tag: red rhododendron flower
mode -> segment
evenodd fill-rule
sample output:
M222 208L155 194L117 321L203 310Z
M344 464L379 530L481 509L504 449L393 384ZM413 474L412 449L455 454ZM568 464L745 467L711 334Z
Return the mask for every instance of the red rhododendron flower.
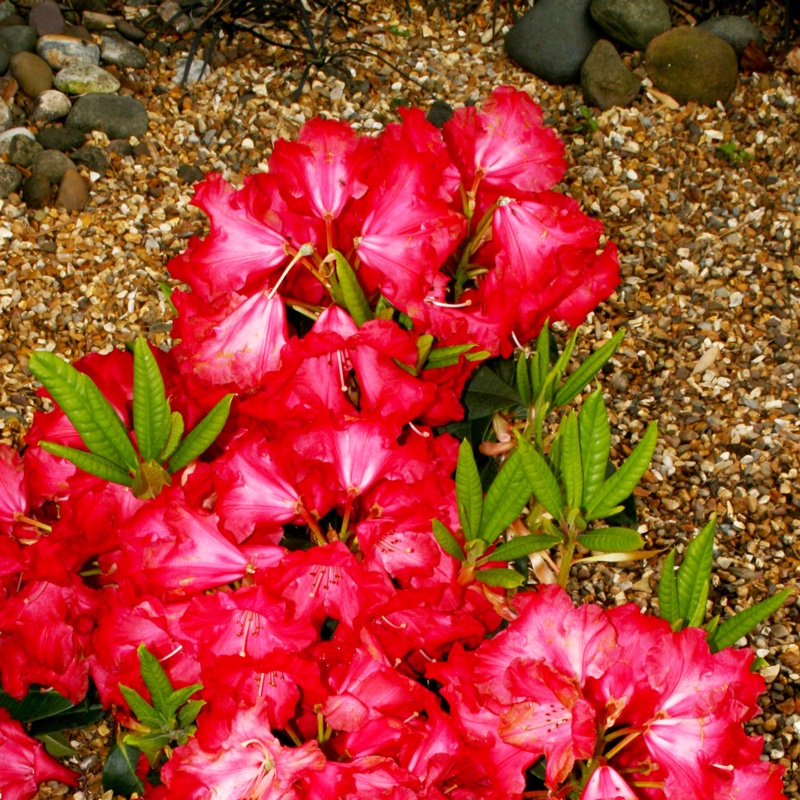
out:
M71 786L77 786L77 776L70 770L64 767L47 754L42 743L33 739L26 734L19 722L12 719L5 708L0 708L0 774L0 790L3 800L29 800L36 794L38 785L43 782L52 780L61 782Z
M580 800L638 800L637 796L622 776L611 767L603 765L595 769L591 775L581 795Z
M24 514L28 511L28 500L25 482L25 474L20 455L5 444L0 444L0 533L11 533L17 521L17 515Z

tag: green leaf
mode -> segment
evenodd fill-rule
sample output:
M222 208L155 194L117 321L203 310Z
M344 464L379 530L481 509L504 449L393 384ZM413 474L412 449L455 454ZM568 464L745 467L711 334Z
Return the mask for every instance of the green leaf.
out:
M465 439L460 443L457 466L455 475L456 495L460 523L467 541L477 538L480 530L484 503L483 494L480 477L471 444Z
M564 349L561 353L553 366L551 371L557 374L560 378L564 373L574 350L577 339L578 331L574 330L567 342ZM553 396L555 398L555 390Z
M174 690L166 673L156 657L150 653L143 642L137 649L139 657L142 678L151 696L152 705L158 713L164 717L168 715L170 697Z
M538 400L544 386L546 378L550 371L550 359L551 335L547 321L540 331L537 341L536 349L529 361L529 367L531 383L531 392L534 403Z
M510 589L516 588L526 581L526 577L515 570L503 568L488 568L486 569L477 570L474 574L476 580L489 586Z
M133 421L140 455L144 461L156 459L166 445L170 428L170 407L165 395L164 383L157 363L146 340L140 336L134 341Z
M114 794L129 797L134 793L143 794L144 790L144 784L136 774L136 767L141 750L137 748L126 744L117 742L112 747L104 763L102 778L102 785L103 791L113 791Z
M677 574L677 593L680 618L684 621L684 627L698 627L702 625L706 612L706 601L708 596L710 576L712 571L714 535L716 530L716 516L715 514L688 546L682 563Z
M489 364L483 364L476 372L467 387L464 397L464 403L468 410L470 417L475 418L483 417L516 405L521 405L521 400L515 389L503 380L491 369Z
M673 548L664 560L658 588L659 616L672 624L680 620L680 610L678 602L677 589L675 574L675 551Z
M477 351L475 354L468 352L473 350L476 346L475 344L464 344L433 348L430 352L424 367L426 370L451 366L457 364L461 355L465 355L468 360L481 360L485 351Z
M627 552L640 550L645 544L643 539L637 531L622 527L607 527L580 535L577 539L578 543L589 550L604 552Z
M586 517L587 521L607 516L611 510L627 498L633 491L650 465L657 442L658 434L657 423L651 422L643 437L625 461L611 477L604 481L602 485L591 500L586 503Z
M151 499L158 496L163 488L171 485L171 480L169 475L163 467L154 460L149 460L140 464L135 477L131 488L135 497L142 499Z
M458 560L464 562L465 556L460 545L453 535L443 523L437 519L432 519L434 535L441 548L449 555Z
M192 695L201 690L204 686L200 683L190 685L174 690L169 697L166 712L170 718L175 716L178 709L186 703Z
M340 285L345 307L359 327L374 317L368 301L359 283L355 273L343 255L338 250L333 250L336 260L336 274Z
M485 557L485 561L510 561L538 552L549 549L563 540L560 536L544 534L533 534L514 538L509 541L501 544L492 552Z
M127 470L134 470L139 461L137 454L122 420L91 379L54 354L36 351L29 359L29 368L51 395L73 425L87 448L93 453Z
M122 684L117 684L130 709L140 723L154 729L159 729L166 723L167 719L160 713L135 690Z
M608 360L612 357L624 338L626 331L623 329L618 331L614 336L586 358L582 364L571 374L557 391L553 401L553 406L562 406L571 402L591 381Z
M518 443L518 449L529 486L536 499L548 512L555 520L561 520L564 514L564 504L563 497L556 478L544 457L524 439L519 436Z
M526 408L530 406L533 399L528 360L524 352L521 352L516 363L516 388L519 394L523 404Z
M31 723L30 735L38 736L51 733L85 727L99 721L105 714L102 704L95 700L90 700L88 695L81 702L59 713L42 718Z
M156 459L162 466L173 455L179 444L184 432L184 422L180 413L176 411L171 412L169 429L167 439L162 450L161 450Z
M416 363L417 371L423 367L428 360L434 340L433 336L429 334L421 334L418 338L416 343L417 353L418 354Z
M169 459L168 471L173 474L204 453L214 442L226 423L234 395L228 394L220 400L183 440Z
M206 705L206 701L202 700L195 700L188 702L179 709L178 714L178 723L181 729L186 729L195 721L202 708Z
M578 420L583 478L583 508L593 500L605 480L610 448L611 436L608 418L602 395L602 391L598 389L587 397L578 413Z
M583 496L583 473L577 416L571 410L562 420L556 438L560 445L560 461L559 468L564 489L566 504L567 508L581 508Z
M154 765L159 754L172 743L173 737L172 733L154 732L142 734L133 733L125 735L123 741L126 746L131 746L136 748L145 754L151 766Z
M530 498L531 492L528 478L522 462L519 448L508 457L489 489L484 500L483 511L478 537L488 544L493 543L508 526L517 519Z
M133 477L116 464L98 455L48 441L39 441L38 444L42 449L51 454L66 459L82 470L105 480L127 486L133 486Z
M722 622L709 638L709 644L712 652L717 652L732 645L742 637L747 634L768 617L780 609L793 590L789 588L785 588L771 597L754 605L749 608Z
M178 316L178 312L176 307L172 299L172 296L174 289L164 282L159 282L159 286L166 299L169 306L172 312L176 316Z
M43 743L48 754L55 758L59 758L77 755L79 752L72 747L64 734L59 732L38 734L34 737Z
M0 691L0 706L6 709L15 720L24 723L28 723L54 716L73 708L73 704L55 690L43 691L37 688L31 688L22 700L17 700L4 691Z

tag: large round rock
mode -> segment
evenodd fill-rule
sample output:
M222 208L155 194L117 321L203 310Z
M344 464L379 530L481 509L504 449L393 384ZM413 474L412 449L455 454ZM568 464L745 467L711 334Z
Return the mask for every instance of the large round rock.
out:
M131 136L142 137L148 129L148 116L145 108L137 99L127 96L90 94L81 97L76 101L66 121L68 127L86 132L95 131L102 131L111 139L127 139Z
M749 42L754 41L762 50L765 46L764 37L759 27L748 19L744 17L732 15L724 15L711 18L698 24L698 27L727 41L734 49L738 56L742 55Z
M654 86L683 104L693 101L709 106L726 101L735 89L738 76L738 64L735 52L726 41L697 27L681 26L666 32L654 38L647 47L645 58L647 72Z
M562 85L577 83L580 78L581 66L600 36L589 12L590 0L537 0L536 4L520 18L505 37L505 49L508 56L520 66L550 83Z
M644 50L653 38L671 28L671 22L669 8L663 0L592 0L590 10L593 19L607 34L617 41L634 49Z

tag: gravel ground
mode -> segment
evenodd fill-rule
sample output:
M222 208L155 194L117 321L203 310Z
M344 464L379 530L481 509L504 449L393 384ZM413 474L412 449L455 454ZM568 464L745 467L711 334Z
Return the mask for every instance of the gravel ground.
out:
M27 210L16 195L0 202L0 307L3 322L0 332L0 439L16 444L38 402L26 364L29 353L42 347L74 359L92 350L107 350L142 333L157 343L169 343L169 310L158 283L169 280L165 267L192 234L204 231L204 215L189 205L192 189L178 178L181 165L218 171L235 184L263 166L276 138L294 136L303 121L318 113L348 120L364 132L380 130L401 103L428 107L435 96L455 106L482 100L493 86L507 83L527 91L542 105L546 121L566 140L569 169L561 188L605 223L608 236L619 244L623 278L617 293L587 321L582 347L623 326L629 333L603 380L616 433L614 458L624 458L652 419L659 422L660 438L653 465L638 490L641 528L654 547L682 546L715 510L720 517L712 600L715 613L742 609L797 581L799 567L800 347L797 320L800 303L800 98L797 75L780 67L768 75L745 75L726 107L679 106L647 89L632 107L582 116L580 88L549 86L514 67L504 56L500 38L491 44L491 2L463 23L415 10L409 19L386 2L371 6L371 36L421 87L372 59L345 63L354 70L348 81L313 71L298 103L291 101L304 65L244 35L221 47L216 70L187 91L173 84L177 56L151 57L148 71L123 75L123 90L147 102L151 130L132 156L112 156L112 170L92 184L91 206L79 214ZM766 756L787 766L787 796L799 797L800 711L798 608L793 599L750 640L770 666L763 671L769 687L751 731L764 735ZM580 568L581 594L605 604L651 602L659 569L654 561L638 566ZM79 792L54 784L43 787L38 797L104 798L96 770L98 755L113 734L104 724L77 737L85 779ZM634 53L627 61L644 76ZM94 144L108 145L102 134L93 134Z

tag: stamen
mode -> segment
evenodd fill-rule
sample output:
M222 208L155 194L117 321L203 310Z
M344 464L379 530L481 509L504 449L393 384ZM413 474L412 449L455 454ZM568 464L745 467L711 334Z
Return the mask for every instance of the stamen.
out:
M411 429L417 434L424 438L430 438L430 431L421 431L414 423L410 422L408 424Z
M472 305L471 299L467 299L466 301L459 303L452 303L452 304L432 299L433 298L426 297L425 302L429 304L444 308L458 308L467 307Z
M157 660L161 663L163 663L178 653L183 649L183 645L178 645L175 649L163 657Z
M338 364L338 368L340 380L340 388L343 393L347 393L348 388L344 372L344 358L341 350L337 350L336 352Z
M517 349L527 352L525 347L522 345L517 337L516 333L512 331L511 337Z
M267 299L272 299L283 281L296 263L302 258L311 255L314 251L314 247L310 242L302 245L280 276L274 287L269 292L267 295Z

